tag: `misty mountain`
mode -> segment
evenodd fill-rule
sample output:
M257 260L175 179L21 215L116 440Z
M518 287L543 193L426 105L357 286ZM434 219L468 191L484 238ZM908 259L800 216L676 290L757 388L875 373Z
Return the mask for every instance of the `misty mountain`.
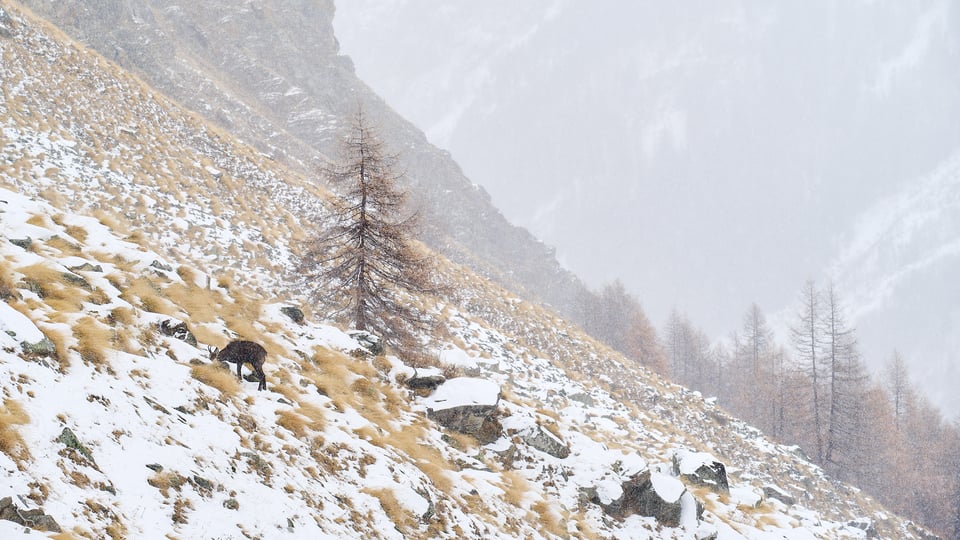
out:
M315 178L332 152L338 128L360 106L380 128L391 152L398 153L410 192L412 209L422 214L423 240L446 255L500 281L509 287L565 310L585 289L577 278L558 264L552 250L525 230L510 224L492 203L484 190L467 179L449 154L431 145L420 130L396 113L355 75L351 59L341 54L332 26L334 7L333 1L232 2L224 1L189 3L164 0L53 2L27 0L23 3L74 37L204 117L249 142L270 157Z
M562 263L594 285L620 277L659 322L676 306L715 337L726 336L750 302L793 316L795 296L805 279L836 279L842 295L849 294L868 361L876 367L899 346L940 405L955 415L960 404L947 400L942 367L958 364L955 341L956 286L945 277L958 272L954 258L937 256L959 232L944 212L928 226L943 233L901 237L939 279L935 283L901 266L915 260L883 256L867 269L853 266L831 272L850 262L861 223L877 213L876 205L910 195L924 178L950 167L960 148L960 12L951 2L805 2L801 4L735 3L576 2L543 0L539 2L427 5L421 2L346 2L334 20L342 43L364 80L425 131L430 140L449 150L470 178L484 186L506 216L557 248ZM892 250L879 235L877 250ZM868 291L884 291L884 303Z
M670 383L595 341L551 312L436 254L438 273L449 285L436 296L408 297L434 319L435 331L420 335L421 356L377 353L366 338L316 319L299 280L290 275L304 238L330 223L332 196L307 176L234 137L18 5L0 4L0 381L0 538L59 538L606 538L707 540L810 538L861 539L868 535L927 540L929 532L887 511L860 490L831 478L793 447L775 444L756 429L728 415L715 400ZM265 380L237 379L232 369L219 367L206 349L240 338L255 339L266 348ZM920 493L938 480L920 477L908 487Z

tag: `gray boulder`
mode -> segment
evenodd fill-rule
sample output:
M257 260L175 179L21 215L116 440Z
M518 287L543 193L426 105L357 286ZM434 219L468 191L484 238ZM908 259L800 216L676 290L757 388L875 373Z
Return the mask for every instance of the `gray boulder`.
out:
M304 314L302 310L294 306L284 306L279 310L294 322L298 324L302 324L305 318Z
M346 333L357 342L362 349L361 350L364 354L369 353L370 355L377 356L384 354L385 350L383 343L380 337L366 331L357 330L353 330Z
M434 390L446 381L446 378L440 370L435 368L428 368L424 369L414 369L414 374L404 382L409 389L418 390L424 389L429 390Z
M500 397L500 388L497 383L485 379L466 377L445 380L430 396L423 399L429 417L448 429L476 437L481 444L488 444L498 439L503 434L503 428L496 416Z
M47 532L62 532L61 528L54 518L45 514L41 508L23 509L14 504L12 497L8 496L0 499L0 519L10 521L30 528L35 530ZM21 502L25 501L21 497Z
M161 322L159 326L160 333L166 336L173 337L196 347L198 343L194 335L189 330L185 322L180 321L175 323L172 320L168 319Z
M660 474L656 479L650 470L645 470L633 476L622 484L622 494L620 498L605 505L596 496L594 491L581 491L585 494L593 494L593 502L601 506L608 515L620 519L635 515L655 518L662 526L677 527L681 524L683 501L683 495L689 495L678 479ZM702 504L696 500L696 519L700 519L703 512Z
M570 450L563 441L548 431L538 425L524 431L521 435L522 440L527 444L534 448L557 458L563 459L569 456Z
M48 338L45 337L36 343L29 343L25 342L21 343L21 348L24 354L30 357L44 357L55 358L57 355L56 345Z
M672 462L673 474L691 484L707 487L716 493L723 494L729 493L729 485L724 464L716 460L710 454L699 452L680 451L673 455Z
M0 37L8 38L12 36L12 22L9 16L4 9L0 6Z
M767 499L776 499L788 506L792 506L796 503L796 499L786 491L772 484L763 485L763 496Z
M446 428L461 433L473 436L482 444L488 444L495 441L502 435L503 429L495 414L496 409L484 406L460 406L441 410L428 410L428 417L436 421Z

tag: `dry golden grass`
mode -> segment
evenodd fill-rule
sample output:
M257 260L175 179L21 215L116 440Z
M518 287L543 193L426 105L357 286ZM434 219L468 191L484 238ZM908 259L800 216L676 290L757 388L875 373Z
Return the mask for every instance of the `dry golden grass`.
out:
M51 224L48 220L47 216L43 214L33 214L27 219L26 223L32 225L42 228L50 228Z
M513 470L507 470L500 475L505 484L501 487L505 490L503 498L507 503L517 507L522 507L523 501L530 489L528 481L523 477L519 471Z
M84 538L84 536L77 536L70 532L66 531L61 532L48 537L51 540L76 540L80 538Z
M78 226L73 225L69 226L66 226L64 232L78 242L83 243L85 242L88 236L88 232L85 228Z
M16 426L27 424L30 419L19 403L9 399L5 399L0 410L0 451L7 455L18 464L30 458L30 453L22 438L16 430Z
M134 323L134 311L130 307L120 306L111 310L109 318L113 324L123 326L128 326Z
M233 372L229 369L225 369L214 363L197 365L191 367L191 376L195 379L222 392L224 395L231 396L236 395L241 389L240 383Z
M44 242L46 246L56 249L66 255L77 255L82 252L79 245L65 238L58 236L54 236Z
M222 305L224 298L219 292L193 286L191 280L186 280L187 284L174 283L164 288L163 293L190 316L190 321L194 323L201 322L207 323L216 321L221 312L225 310Z
M539 500L531 505L530 512L535 518L540 525L541 529L557 537L566 537L568 534L564 525L565 518L569 518L568 512L563 513L568 515L562 515L556 512L550 504L543 500Z
M57 352L56 357L60 371L66 371L70 366L69 353L68 355L69 345L69 341L71 341L71 336L65 331L63 332L58 328L49 327L51 328L41 328L44 334L54 345Z
M16 291L16 281L10 264L5 260L0 262L0 300L4 300L15 297L19 299L19 295Z
M178 307L166 299L161 296L161 290L151 279L143 277L139 277L127 284L126 288L117 287L122 290L120 297L132 305L139 305L144 310L150 312L168 315L173 315L178 311Z
M363 488L361 491L378 499L382 508L398 530L405 535L412 533L418 526L418 521L417 517L401 504L392 490L387 488Z
M196 282L198 274L194 269L188 266L184 265L179 265L176 270L177 275L189 286L193 286Z
M19 269L19 272L24 276L24 280L27 284L34 285L39 288L38 296L45 297L51 294L55 291L57 286L63 286L65 283L63 272L57 269L51 267L43 263L36 263Z
M325 419L321 410L314 407L307 408L301 407L294 411L276 411L277 419L276 423L289 431L299 438L306 437L308 429L314 431L319 431L323 429Z
M98 366L103 364L106 359L106 349L110 346L114 336L113 330L91 317L87 316L80 319L73 325L73 331L77 341L77 351L83 360Z
M391 446L403 454L408 455L418 468L428 476L435 487L440 490L446 492L452 488L453 482L448 472L452 467L437 448L423 442L425 431L423 425L404 425L400 430L391 432L384 436L378 441L380 446Z
M123 233L126 231L114 215L102 209L98 209L93 212L93 217L97 219L102 224L112 231L119 233Z

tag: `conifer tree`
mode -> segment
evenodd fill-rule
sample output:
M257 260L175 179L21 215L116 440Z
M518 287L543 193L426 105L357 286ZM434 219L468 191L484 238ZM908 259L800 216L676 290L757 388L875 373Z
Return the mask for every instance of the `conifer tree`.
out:
M824 395L821 353L823 342L819 321L820 317L822 298L813 281L807 280L801 292L801 305L797 322L791 328L791 336L799 368L809 382L809 414L812 431L811 441L800 441L812 447L815 462L821 465L824 461L825 442L824 427L824 415L826 399Z
M414 216L404 217L405 192L400 190L396 156L387 154L376 132L360 110L356 113L347 135L341 143L339 159L325 168L324 174L331 185L339 189L340 197L333 202L332 223L323 224L321 233L310 242L300 265L300 271L312 286L311 298L323 304L332 318L348 319L356 329L369 331L397 344L426 322L425 315L414 307L409 294L431 292L430 271L425 259L416 252L413 244Z
M827 434L823 458L825 464L848 469L854 466L858 451L864 450L864 404L868 376L858 351L854 330L847 325L835 288L831 284L824 293L824 307L821 321L824 340L823 357L826 368L829 404L826 422Z

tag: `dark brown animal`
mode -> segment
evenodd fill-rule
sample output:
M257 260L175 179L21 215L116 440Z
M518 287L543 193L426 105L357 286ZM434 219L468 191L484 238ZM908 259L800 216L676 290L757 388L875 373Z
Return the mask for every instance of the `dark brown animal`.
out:
M211 362L217 360L221 362L229 363L233 363L237 365L237 375L242 381L241 368L244 363L250 364L252 368L258 376L259 380L258 390L266 390L266 380L262 367L266 357L267 351L260 345L251 341L236 340L231 342L222 350L208 348Z

